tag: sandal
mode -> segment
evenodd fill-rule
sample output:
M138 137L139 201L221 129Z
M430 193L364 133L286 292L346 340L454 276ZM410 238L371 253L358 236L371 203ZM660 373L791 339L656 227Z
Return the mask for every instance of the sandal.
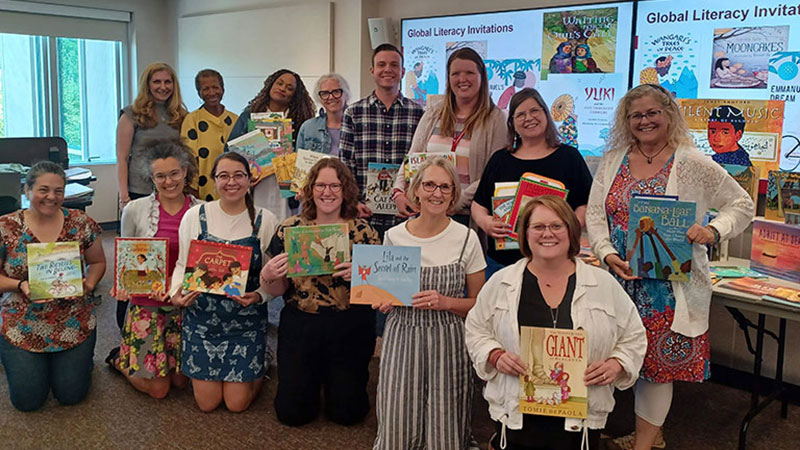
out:
M104 360L107 365L116 372L120 373L118 362L120 354L120 347L115 347L110 350L108 355Z

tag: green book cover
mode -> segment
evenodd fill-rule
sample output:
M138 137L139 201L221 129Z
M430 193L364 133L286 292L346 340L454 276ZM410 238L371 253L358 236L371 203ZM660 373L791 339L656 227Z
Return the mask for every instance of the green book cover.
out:
M335 272L334 267L341 263L350 261L350 250L349 233L347 223L337 224L290 227L284 230L285 249L288 254L288 270L287 277L293 277L331 274Z
M79 242L66 242L34 243L27 244L28 278L31 295L31 300L37 300L83 296L83 288L82 265Z

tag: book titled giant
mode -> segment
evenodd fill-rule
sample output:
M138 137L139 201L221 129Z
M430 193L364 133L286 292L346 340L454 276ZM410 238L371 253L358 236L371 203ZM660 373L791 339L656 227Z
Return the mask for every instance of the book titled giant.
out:
M66 242L32 243L27 244L28 281L32 300L37 300L63 298L79 296L83 296L83 288L82 265L79 243L76 241Z
M800 227L777 222L772 222L764 220L754 220L753 225L751 253L751 268L759 272L775 277L800 283Z
M129 294L152 294L166 291L167 262L168 258L168 238L115 238L115 265L114 274L115 290L120 291L125 291Z
M679 201L675 197L655 196L634 196L630 202L627 240L626 245L626 259L630 264L634 276L640 277L673 281L689 281L694 246L687 240L686 233L690 226L696 222L696 203Z
M411 306L411 296L420 291L421 257L421 247L414 247L355 244L353 249L350 304L361 304L380 305L388 303L397 306Z
M252 251L251 247L215 242L196 240L191 240L183 282L183 290L231 296L242 296L245 292Z
M350 261L350 246L348 224L335 224L289 227L284 229L284 237L285 249L288 255L288 262L287 277L309 276L331 274L337 271L333 268L341 263Z
M588 355L587 333L583 330L563 329L521 326L520 335L521 341L520 345L521 357L527 369L525 373L519 377L519 409L521 413L582 419L587 417L587 387L584 382L584 375L587 367Z

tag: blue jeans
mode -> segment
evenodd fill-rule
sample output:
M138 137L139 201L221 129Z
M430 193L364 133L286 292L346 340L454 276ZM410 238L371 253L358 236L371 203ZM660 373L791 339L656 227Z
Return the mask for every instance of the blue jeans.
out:
M70 405L79 403L86 397L91 383L91 373L93 366L93 357L97 333L95 330L85 341L73 348L59 352L39 353L30 352L19 348L8 342L4 337L0 337L0 360L5 368L9 386L10 400L14 407L21 411L33 411L43 407L52 388L54 396L61 404Z

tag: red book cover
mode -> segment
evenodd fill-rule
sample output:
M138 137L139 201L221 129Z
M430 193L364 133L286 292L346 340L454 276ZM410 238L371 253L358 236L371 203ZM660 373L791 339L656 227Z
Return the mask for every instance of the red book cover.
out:
M230 296L235 295L244 295L252 252L251 247L198 240L192 240L190 246L183 283L183 289L193 291Z
M514 202L509 219L511 230L509 234L513 239L519 239L516 231L517 219L524 207L531 198L543 195L554 195L562 198L566 198L568 192L562 183L556 180L531 173L526 173L520 180L515 196Z

